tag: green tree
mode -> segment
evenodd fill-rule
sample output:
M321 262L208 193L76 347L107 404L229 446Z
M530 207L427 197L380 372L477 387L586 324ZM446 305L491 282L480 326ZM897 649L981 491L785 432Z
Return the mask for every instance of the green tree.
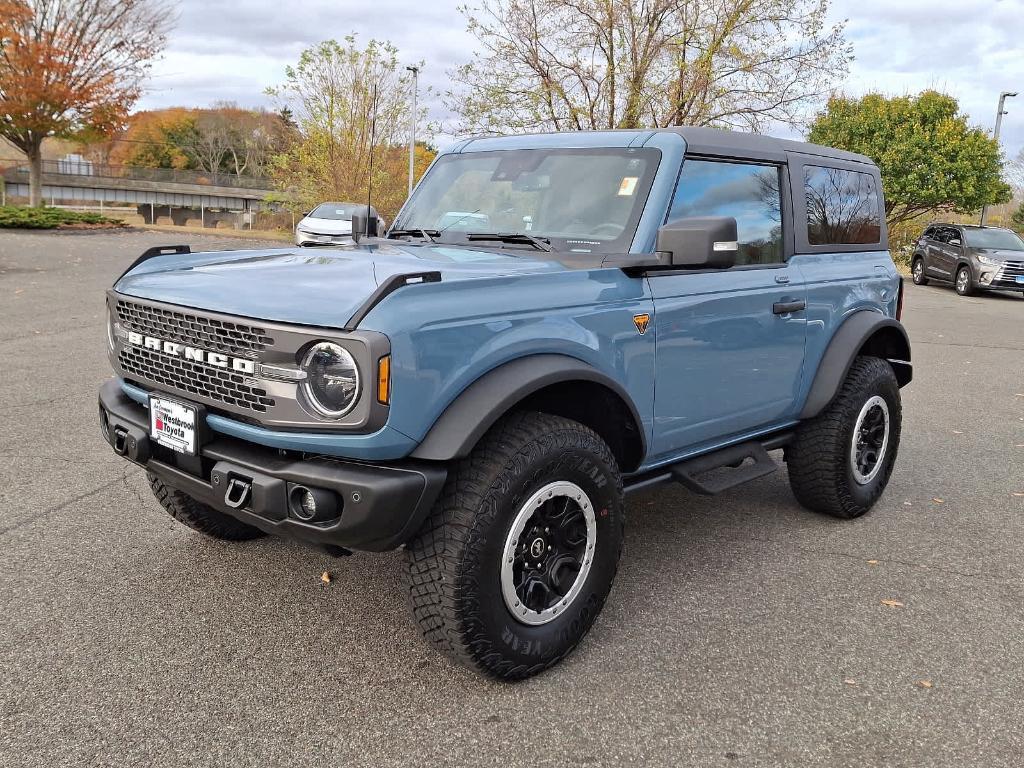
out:
M1024 232L1024 202L1022 202L1015 212L1012 214L1011 219L1015 229L1020 232Z
M286 67L284 84L266 89L280 104L282 113L296 121L298 135L288 149L275 155L271 172L279 189L287 192L304 208L328 200L364 202L370 184L374 206L390 219L405 199L407 188L407 149L410 103L411 75L399 65L397 49L391 43L371 40L362 48L353 35L340 42L331 39L303 51L296 66ZM417 151L417 169L431 158ZM421 127L426 113L419 114Z
M891 227L925 214L948 213L969 214L983 207L1010 200L1010 188L1002 179L1002 160L998 144L983 129L971 126L954 97L928 90L916 96L889 97L872 93L861 98L833 97L812 124L808 139L813 142L863 154L875 161L880 168L886 201L886 218Z
M459 115L461 131L481 133L656 127L687 124L759 129L773 122L798 123L847 72L852 55L841 25L827 22L828 0L481 0L463 8L469 31L481 44L470 62L449 73L458 87L447 95L448 106Z

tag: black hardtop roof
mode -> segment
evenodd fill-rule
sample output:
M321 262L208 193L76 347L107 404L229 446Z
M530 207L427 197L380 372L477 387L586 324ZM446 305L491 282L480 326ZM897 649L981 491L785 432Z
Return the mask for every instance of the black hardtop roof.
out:
M873 161L864 155L810 143L756 134L705 127L681 126L668 128L656 129L656 132L672 132L681 135L687 143L687 154L746 157L780 157L785 153L797 153L873 165Z

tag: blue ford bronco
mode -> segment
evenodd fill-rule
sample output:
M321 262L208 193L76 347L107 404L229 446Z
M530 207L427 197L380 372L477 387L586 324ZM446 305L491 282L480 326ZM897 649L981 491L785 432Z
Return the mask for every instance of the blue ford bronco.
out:
M902 283L889 254L879 171L863 156L801 143L701 127L469 139L441 152L387 231L377 233L377 217L357 217L352 244L199 254L179 245L144 253L107 292L109 355L116 375L99 392L100 429L115 452L146 468L152 492L173 518L209 536L236 541L272 533L321 545L336 554L404 548L405 587L415 620L430 643L471 668L504 679L528 677L558 662L584 638L609 594L622 547L625 493L674 480L697 494L715 494L775 471L779 448L797 501L810 510L842 518L862 516L879 499L891 475L902 430L900 388L911 381L910 345L900 321Z

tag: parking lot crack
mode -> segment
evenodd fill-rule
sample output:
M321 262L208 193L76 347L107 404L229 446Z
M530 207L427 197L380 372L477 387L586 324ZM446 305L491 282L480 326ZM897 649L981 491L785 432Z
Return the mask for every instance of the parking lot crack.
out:
M84 492L51 507L39 511L0 529L0 537L49 515L62 510L82 500L120 484L124 484L128 488L127 478L129 474L134 474L142 470L129 465L128 469L116 479ZM140 498L137 490L131 489Z

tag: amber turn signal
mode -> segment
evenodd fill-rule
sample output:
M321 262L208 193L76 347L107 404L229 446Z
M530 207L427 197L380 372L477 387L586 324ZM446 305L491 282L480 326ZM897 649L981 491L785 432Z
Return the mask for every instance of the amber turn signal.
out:
M378 366L377 399L379 403L387 405L390 401L390 354L379 358Z

